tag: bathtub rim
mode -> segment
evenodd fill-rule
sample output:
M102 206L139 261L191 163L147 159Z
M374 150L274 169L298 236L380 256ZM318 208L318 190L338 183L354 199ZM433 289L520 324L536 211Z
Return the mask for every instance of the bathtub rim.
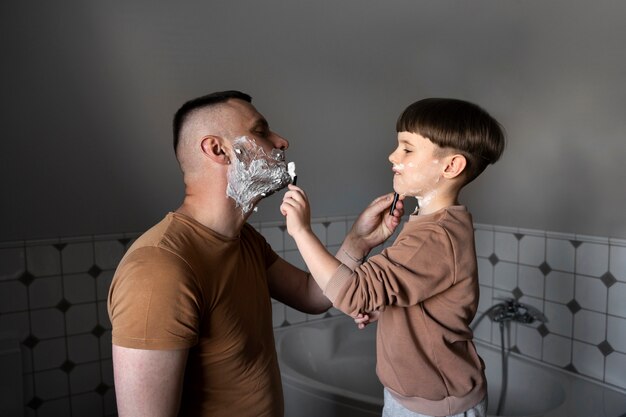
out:
M293 324L287 326L274 328L274 335L279 365L282 379L302 390L308 387L312 387L319 391L340 395L342 399L346 399L346 404L350 404L356 401L381 408L384 402L376 397L352 392L346 389L319 382L295 370L281 360L279 344L284 334L290 329L309 326L325 326L337 322L349 322L353 320L344 314L320 319ZM602 382L578 373L574 373L563 368L508 350L509 357L549 371L567 380L575 379L580 380L606 390L612 391L617 394L626 395L626 390L608 383ZM571 393L567 389L565 401L553 410L547 411L545 415L551 415L567 408L576 399L570 398ZM483 348L500 353L500 346L491 344L474 337L473 342Z

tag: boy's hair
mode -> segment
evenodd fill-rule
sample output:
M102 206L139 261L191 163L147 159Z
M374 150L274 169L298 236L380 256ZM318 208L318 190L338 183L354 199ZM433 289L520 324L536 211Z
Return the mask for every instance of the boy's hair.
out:
M487 165L495 163L500 157L505 147L505 137L502 126L482 108L472 103L457 99L435 98L428 98L416 102L408 106L397 120L396 131L416 133L428 139L435 144L442 148L451 148L461 153L466 159L467 163L464 172L464 185L468 184L481 174Z
M234 90L227 91L215 92L185 102L176 112L173 119L173 142L174 150L176 153L181 130L187 116L193 111L197 109L214 105L219 103L223 103L231 99L239 99L251 103L252 99L250 95Z

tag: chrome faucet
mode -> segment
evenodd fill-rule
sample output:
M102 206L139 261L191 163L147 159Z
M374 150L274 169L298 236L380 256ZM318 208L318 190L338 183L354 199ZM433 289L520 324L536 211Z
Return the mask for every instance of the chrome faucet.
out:
M549 321L544 314L534 307L520 303L516 300L512 298L508 298L499 303L494 305L487 310L486 313L492 321L500 323L508 321L512 321L522 323L532 323L536 320L545 323Z

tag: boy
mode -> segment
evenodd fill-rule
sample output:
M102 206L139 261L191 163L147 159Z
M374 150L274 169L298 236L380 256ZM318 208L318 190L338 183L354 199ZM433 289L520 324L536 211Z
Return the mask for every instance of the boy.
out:
M359 265L368 253L348 253L353 265L342 264L328 252L311 231L309 202L302 189L290 185L281 207L288 229L314 278L334 306L363 324L368 322L368 314L375 311L374 318L380 313L377 334L377 374L385 388L383 416L486 416L487 389L483 363L474 347L470 325L478 307L479 291L472 219L468 210L457 201L462 188L477 177L488 165L497 161L504 150L504 135L500 124L479 106L461 100L432 98L415 102L406 108L397 121L398 147L389 157L394 175L393 186L398 195L417 197L418 208L405 225L393 245Z

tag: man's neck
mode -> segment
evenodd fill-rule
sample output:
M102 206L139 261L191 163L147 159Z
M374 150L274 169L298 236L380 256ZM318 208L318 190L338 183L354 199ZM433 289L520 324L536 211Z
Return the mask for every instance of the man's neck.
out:
M243 214L240 208L235 206L234 201L225 195L221 196L213 196L210 198L206 195L202 195L187 193L183 202L176 212L190 217L215 232L227 237L234 237L238 236L250 213Z

